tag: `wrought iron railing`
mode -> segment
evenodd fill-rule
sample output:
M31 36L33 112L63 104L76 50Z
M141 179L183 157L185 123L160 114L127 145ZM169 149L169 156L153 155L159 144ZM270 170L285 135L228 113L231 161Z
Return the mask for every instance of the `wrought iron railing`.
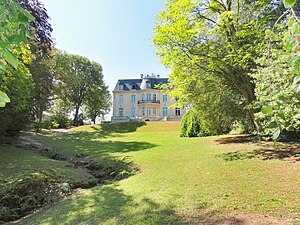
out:
M160 104L160 100L140 100L139 99L138 104L150 103L153 103Z

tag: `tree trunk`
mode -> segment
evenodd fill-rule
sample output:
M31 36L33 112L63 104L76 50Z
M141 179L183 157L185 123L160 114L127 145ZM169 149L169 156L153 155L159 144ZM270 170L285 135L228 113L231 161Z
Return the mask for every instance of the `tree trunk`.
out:
M93 124L96 124L96 119L97 115L95 113L92 117L92 120Z
M75 108L75 112L74 116L73 123L74 126L78 126L78 117L80 105L78 103Z
M43 118L43 112L44 111L40 110L39 111L37 114L38 123L41 123Z
M255 85L249 81L249 83L247 84L245 84L245 92L242 93L245 98L246 102L246 105L249 106L252 102L256 100L255 91ZM256 121L254 114L258 111L250 107L247 109L247 113L251 124L254 129L259 133L260 133L261 129L261 127L258 122L259 121Z

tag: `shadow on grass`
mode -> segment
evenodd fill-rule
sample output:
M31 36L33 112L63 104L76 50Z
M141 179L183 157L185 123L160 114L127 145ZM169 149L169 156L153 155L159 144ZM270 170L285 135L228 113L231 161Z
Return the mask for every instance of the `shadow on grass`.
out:
M257 143L259 140L257 136L251 135L238 135L231 137L227 137L216 140L219 144L230 144L247 143Z
M127 141L129 142L121 141L112 141L98 140L97 135L92 135L88 133L81 133L79 134L73 134L54 136L47 137L48 141L55 142L56 146L60 149L68 152L68 151L72 153L76 152L80 152L86 154L96 154L99 156L105 156L111 153L125 153L143 150L149 149L157 146L158 145L147 142L141 141Z
M145 126L148 124L144 122L125 122L123 123L104 123L99 126L91 126L91 128L96 132L90 132L88 133L92 136L95 136L99 138L114 137L116 137L121 136L117 134L134 132L140 127ZM86 134L88 132L82 131L80 133Z
M299 144L283 143L278 143L274 145L269 142L267 142L262 144L262 148L257 150L254 150L253 153L256 156L263 159L264 160L270 160L274 159L285 160L295 158L296 161L300 161L300 148Z
M93 189L90 193L77 196L70 200L67 200L53 207L52 209L43 211L38 214L38 218L34 217L26 219L18 224L31 224L32 221L36 224L41 224L45 223L50 224L171 224L173 225L180 224L243 224L243 220L228 216L222 216L216 211L206 211L203 209L199 210L199 214L195 216L187 218L176 213L174 205L162 205L148 198L142 198L139 202L132 196L125 194L116 184Z
M226 161L232 161L241 160L250 159L256 156L253 153L253 152L242 153L237 151L233 152L229 152L216 155L215 157L219 157Z
M56 206L50 212L41 212L39 216L41 217L40 221L36 221L35 218L31 218L33 222L40 224L46 223L51 224L106 224L104 223L113 224L183 224L184 222L182 218L176 214L172 207L168 206L162 206L149 199L142 199L139 203L135 202L133 196L127 195L115 185L110 185L95 189L94 189L88 194L81 195L72 200L68 200Z
M248 152L239 152L239 151L223 153L215 156L220 157L227 161L243 160L248 159L255 158L259 158L263 160L271 160L275 159L284 160L300 161L300 147L298 143L277 142L275 145L273 142L260 142L259 144L261 148ZM223 138L216 141L222 144L246 143L255 143L259 140L253 136L238 136L236 137L231 137Z
M127 123L105 123L101 124L101 132L106 133L124 133L133 132L137 130L137 128L147 125L145 122L129 122Z
M92 126L92 129L96 130L93 132L88 132L84 131L71 133L64 133L66 134L58 133L46 136L41 135L41 140L44 144L62 151L62 153L69 153L71 154L78 151L85 154L96 154L99 156L106 156L110 153L124 153L138 151L152 148L158 146L149 142L141 141L110 141L112 140L106 141L107 137L119 137L124 133L133 132L137 130L137 128L147 124L144 122L131 122L129 123L105 123L100 126L102 127Z

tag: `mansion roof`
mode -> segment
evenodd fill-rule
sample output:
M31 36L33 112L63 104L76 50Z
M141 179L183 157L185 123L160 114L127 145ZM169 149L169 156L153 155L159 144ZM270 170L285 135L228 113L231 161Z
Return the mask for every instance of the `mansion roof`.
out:
M117 91L127 91L138 90L153 89L157 89L156 86L156 85L169 83L168 82L168 78L160 78L158 74L158 76L152 75L141 75L141 79L119 79L116 86L114 90Z

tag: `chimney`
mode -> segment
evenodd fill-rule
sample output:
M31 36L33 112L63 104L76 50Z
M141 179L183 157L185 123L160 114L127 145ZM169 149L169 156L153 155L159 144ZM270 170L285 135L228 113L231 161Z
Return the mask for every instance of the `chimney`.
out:
M154 73L151 73L151 77L155 77Z
M144 75L145 74L140 74L141 79L143 79Z
M158 73L157 76L158 80L160 77L160 75Z

